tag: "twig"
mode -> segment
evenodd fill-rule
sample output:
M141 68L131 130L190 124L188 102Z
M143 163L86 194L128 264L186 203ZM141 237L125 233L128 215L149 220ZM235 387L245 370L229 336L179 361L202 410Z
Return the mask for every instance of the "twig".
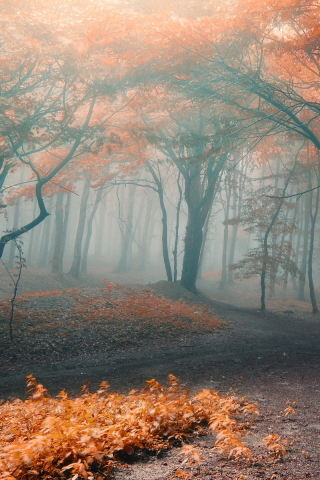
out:
M265 197L270 198L283 199L298 196L300 196L304 194L314 190L320 188L320 185L317 186L311 189L307 190L304 191L296 194L285 196L276 196L264 195Z

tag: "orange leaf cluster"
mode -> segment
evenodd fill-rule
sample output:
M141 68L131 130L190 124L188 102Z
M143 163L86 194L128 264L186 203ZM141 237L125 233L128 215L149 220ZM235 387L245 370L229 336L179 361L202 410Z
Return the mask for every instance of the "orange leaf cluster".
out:
M139 293L126 292L122 291L119 296L115 293L121 291L123 288L116 284L110 283L105 288L107 295L107 302L105 297L92 297L86 301L82 300L82 304L75 309L80 308L82 312L86 312L92 320L104 320L118 318L125 320L141 320L147 322L163 322L170 323L177 327L191 329L195 327L202 330L207 331L214 329L223 325L223 322L217 317L209 313L207 306L193 306L181 301L175 301L165 298L159 297L150 290L146 290Z
M25 294L21 296L20 297L21 300L31 298L37 298L49 296L60 295L62 291L58 290L54 290L52 291L48 291L40 292Z
M263 439L266 444L268 449L276 458L280 458L284 456L286 453L285 440L281 439L280 435L274 434L270 434Z
M141 391L133 390L128 395L110 394L108 382L102 382L101 387L96 393L91 394L85 385L83 395L71 400L65 391L60 392L59 398L49 398L47 390L30 374L27 384L30 388L31 396L28 400L24 401L18 399L0 406L0 478L5 479L28 478L29 480L41 477L64 477L73 474L72 478L93 479L95 472L107 471L115 464L120 452L133 453L135 448L144 448L155 451L166 449L175 442L189 436L191 432L201 429L200 424L206 423L213 431L222 432L228 424L230 438L239 439L239 424L230 416L255 412L255 406L235 397L221 397L216 391L204 390L191 397L189 391L180 389L179 381L174 375L170 375L168 387L163 386L154 379L148 381L146 387ZM181 452L185 455L190 453L188 449ZM242 446L247 456L249 450Z

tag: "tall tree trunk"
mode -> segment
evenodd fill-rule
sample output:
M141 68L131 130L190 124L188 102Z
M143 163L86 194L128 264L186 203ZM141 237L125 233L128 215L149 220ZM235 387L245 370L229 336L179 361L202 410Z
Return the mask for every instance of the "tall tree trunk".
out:
M50 214L43 222L43 233L41 243L40 255L38 261L38 266L41 267L45 267L47 264L49 247L49 243L51 230L52 221L52 217ZM53 201L53 197L52 195L49 199L48 204L48 211L50 212L52 211Z
M311 199L310 219L311 223L310 242L308 258L308 276L310 296L313 312L315 314L319 312L316 299L314 287L313 276L313 261L314 245L315 231L316 223L319 207L320 190L318 187L316 195L315 208L314 214L312 211L312 201Z
M15 206L14 213L13 226L12 230L16 230L19 228L20 216L21 206L21 202L22 198L20 197L19 197ZM8 268L13 268L14 266L15 261L16 245L15 241L12 240L10 246L8 264ZM22 165L20 172L19 180L20 184L23 181L24 177L25 168ZM5 178L8 172L4 172L4 178ZM2 162L3 164L4 158L5 157L0 157L1 158L2 158Z
M149 170L150 171L157 186L156 190L158 194L160 206L162 214L162 248L163 258L164 262L168 281L172 281L173 277L172 276L172 271L169 257L168 240L168 228L167 213L164 201L164 191L161 179L157 175L152 165L148 161L147 165Z
M92 233L92 227L93 221L97 211L99 205L103 194L103 190L98 190L97 196L88 220L87 225L87 229L85 241L83 250L81 266L81 273L83 274L87 274L87 267L88 255L90 244L91 237Z
M55 235L54 246L52 264L52 272L55 273L63 274L63 259L65 248L66 239L67 231L70 209L71 199L71 195L63 192L59 192L57 196L56 205L56 212ZM64 210L63 208L63 200L66 195L66 202Z
M233 174L239 176L239 181L234 180L233 199L233 211L234 223L232 224L229 257L229 266L234 264L236 241L237 243L237 235L242 212L242 205L245 185L247 177L247 173L249 162L242 161L240 169L235 170ZM228 271L228 283L233 285L234 281L234 271L229 268Z
M150 260L150 256L151 246L154 239L154 232L156 224L156 210L157 212L156 206L154 202L152 202L151 222L150 223L148 230L148 234L146 240L146 247L145 254L143 257L143 265L142 269L145 270L147 265Z
M286 294L289 275L289 265L292 253L292 249L293 237L296 221L298 213L298 205L296 205L294 212L294 214L292 220L292 228L289 236L288 243L288 247L290 250L288 251L284 277L283 288L282 298L285 300Z
M179 196L178 203L176 209L176 215L175 236L173 254L173 263L174 261L173 270L173 281L177 283L177 277L178 255L178 250L179 236L180 218L181 202L182 204L183 195L181 186L180 181L180 173L179 171L177 182L179 192Z
M311 206L312 192L305 194L305 201L304 220L303 243L303 247L302 258L300 267L301 277L300 275L298 294L298 300L305 301L305 286L307 271L308 248L309 238L310 216Z
M299 207L298 208L299 212L298 223L298 235L295 248L295 252L294 256L297 267L300 262L299 263L300 251L301 241L303 226L303 218L301 210L301 203L299 203ZM295 277L291 277L292 282L292 286L294 291L298 292L298 285L297 281Z
M106 211L100 200L98 216L99 219L95 234L95 241L94 256L100 260L103 257L102 248L104 233ZM95 224L96 226L96 221Z
M277 219L281 209L284 199L285 198L279 198L278 202L278 206L265 233L263 241L263 256L261 274L260 282L261 290L261 312L266 310L265 300L266 292L266 287L265 283L267 272L267 267L269 258L268 243L268 238L273 226ZM291 175L293 173L295 166L289 176L288 176L282 191L282 197L284 197L288 185L290 181Z
M273 261L275 254L277 242L277 236L275 233L273 236L272 234L271 255L270 269L269 278L270 279L269 286L269 299L273 298L275 292L275 288L276 278L278 267L277 263ZM276 195L281 192L278 192L280 176L280 157L278 157L276 166L276 170L274 186L275 195Z
M21 201L21 197L19 197L15 206L13 224L13 230L16 230L19 226L20 219ZM10 269L14 267L15 259L16 247L16 243L12 239L10 246L9 254L8 267Z
M230 175L228 180L226 178L226 205L225 210L224 231L223 244L222 263L222 267L221 278L219 288L224 290L227 280L227 256L228 246L229 230L229 226L228 224L230 207L231 189L230 185L228 186L228 182L230 182Z
M133 266L136 270L141 270L141 263L140 261L141 257L141 253L143 249L144 240L143 239L143 230L144 224L143 220L147 206L143 192L141 192L140 199L137 209L136 214L136 219L133 234L133 242L137 249L135 256L135 262ZM133 255L133 251L131 251L131 255Z
M200 254L202 245L203 235L203 221L196 212L188 212L188 221L186 229L185 242L185 246L181 284L185 288L193 293L197 293L196 286L196 282L198 271Z
M79 218L76 236L74 249L74 253L73 262L70 270L68 274L76 278L79 278L80 274L82 246L83 239L85 227L87 208L87 204L89 196L90 190L91 175L87 172L85 179L83 192L81 200Z
M201 279L202 277L203 266L204 262L204 258L206 249L207 241L209 230L209 226L211 217L212 205L211 206L210 211L207 216L203 229L203 237L200 255L199 260L197 279Z
M130 249L132 248L133 236L133 223L134 201L134 196L136 188L136 185L130 184L129 188L128 199L128 209L126 217L125 226L125 231L123 235L123 240L120 259L117 268L113 271L116 273L124 273L128 271L129 267Z
M27 262L29 266L33 264L32 263L34 248L33 250L34 244L34 240L35 230L37 229L32 229L29 242L27 258ZM34 204L32 218L35 218L36 213L37 209L37 202L38 201L34 200Z
M151 217L153 206L154 199L147 196L146 199L146 209L144 221L142 231L141 248L140 253L140 270L143 271L145 270L148 260L148 250L147 246L150 233L151 221Z
M201 182L200 176L202 170L201 165L192 165L187 174L182 170L185 180L185 198L188 208L188 218L185 239L185 248L181 279L181 285L193 293L197 293L196 287L196 283L203 237L203 229L207 216L209 213L215 196L217 183L220 177L220 174L228 158L227 153L220 156L217 162L208 162L206 174L207 186L203 195L200 194Z
M66 200L64 216L63 229L63 233L61 241L61 245L58 260L59 270L58 270L60 274L63 274L63 261L65 250L67 235L67 231L69 223L70 210L71 202L71 194L67 194L67 198Z
M63 227L63 199L65 195L63 191L59 191L56 197L55 220L55 239L53 256L52 261L52 272L55 273L59 272L59 255L62 241Z

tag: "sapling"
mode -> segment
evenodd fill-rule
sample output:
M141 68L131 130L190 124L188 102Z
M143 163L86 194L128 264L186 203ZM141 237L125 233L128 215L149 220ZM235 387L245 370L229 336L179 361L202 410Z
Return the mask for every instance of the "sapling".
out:
M10 305L9 328L9 333L11 342L13 342L13 323L15 303L19 284L21 277L23 267L27 267L26 260L23 256L22 246L23 244L22 240L18 239L14 239L14 241L18 250L18 255L15 256L16 260L16 268L17 272L12 274L11 273L1 258L1 261L3 265L11 279L13 287L13 292L12 296L10 300Z

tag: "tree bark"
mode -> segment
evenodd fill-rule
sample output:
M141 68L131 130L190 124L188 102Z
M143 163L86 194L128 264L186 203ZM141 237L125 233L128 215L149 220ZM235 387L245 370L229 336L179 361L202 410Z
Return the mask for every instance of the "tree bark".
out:
M71 195L63 192L59 192L57 196L56 205L56 213L55 236L54 247L52 263L52 272L55 273L63 274L63 259L65 248L67 230L70 210L71 199ZM65 209L63 209L63 200L66 195L67 201L66 199Z
M18 228L20 220L21 201L21 197L19 197L15 206L14 215L13 226L12 230L16 230ZM12 239L10 246L9 254L8 267L10 269L14 267L15 259L16 245L14 241Z
M95 228L96 232L95 233L95 243L94 256L99 259L101 259L103 254L102 249L103 239L104 235L105 219L106 210L102 207L102 205L100 201L100 206L98 216L99 219L97 227ZM97 221L96 219L95 224L95 226Z
M83 192L81 200L79 218L76 236L74 249L74 253L73 262L70 270L67 274L79 279L80 274L81 258L83 237L84 235L86 217L88 197L89 199L90 187L91 176L88 171L85 179Z
M313 259L314 247L315 231L316 223L319 207L320 190L318 187L316 196L315 209L314 214L312 211L312 202L311 200L310 219L311 223L310 242L308 258L308 278L309 284L310 298L312 306L312 310L314 314L318 313L319 311L317 304L314 287L313 276Z
M228 225L230 206L231 193L230 178L230 174L226 181L226 201L225 214L224 231L223 244L222 263L222 267L221 278L219 288L224 290L227 280L227 253L228 249L229 229L229 225ZM229 182L229 188L227 187Z
M303 221L301 209L301 203L299 203L298 210L299 208L298 227L298 235L295 248L295 255L294 253L295 258L295 262L298 267L299 262L300 250L301 241L303 225ZM298 292L298 285L297 281L295 277L291 277L292 282L292 286L294 291Z
M54 251L52 261L52 272L55 273L59 272L60 268L59 267L59 256L61 247L63 230L63 204L64 192L60 190L56 197L55 221L55 238Z
M282 206L284 198L279 198L279 203L277 208L265 233L263 241L263 259L262 264L260 284L261 288L261 311L265 311L266 309L265 299L266 295L266 287L265 283L267 272L268 258L269 254L268 247L268 238L273 226L276 221ZM293 173L295 166L289 176L288 176L282 191L282 197L284 196L288 185L290 181L291 175Z
M303 247L302 258L300 267L301 277L300 275L298 294L298 300L305 301L305 286L307 271L308 248L309 238L310 217L311 205L311 200L312 196L311 192L305 195L305 201L304 220L303 243Z
M289 236L288 243L288 248L291 248L290 249L287 255L287 260L284 278L283 292L282 296L283 300L285 300L286 294L289 275L289 264L291 257L292 253L292 249L293 237L296 221L298 213L298 206L296 205L294 212L294 214L292 220L292 228Z
M206 177L207 185L203 194L201 196L201 177L202 165L191 165L187 172L183 167L181 171L185 179L185 198L188 208L188 218L185 239L185 248L181 279L181 285L188 290L197 294L196 283L203 237L203 228L214 199L218 179L228 157L228 153L221 155L217 162L209 161L206 167Z
M169 257L168 242L168 230L167 217L167 213L164 201L164 191L161 179L157 175L152 165L148 161L147 165L157 186L157 191L159 199L160 206L162 214L162 244L163 258L165 266L168 281L172 281L173 277L172 276L172 271Z
M29 242L28 250L27 261L29 266L32 265L32 256L34 244L35 229L32 229ZM32 217L35 217L37 207L37 203L38 202L34 201L34 204Z
M144 271L148 262L149 257L148 252L149 254L148 248L150 231L153 205L154 197L150 198L150 193L146 198L146 209L144 221L142 229L141 249L140 252L140 261L139 270Z
M136 188L136 185L131 184L129 187L128 202L129 205L126 217L125 224L125 231L123 235L123 239L120 259L117 268L113 271L116 273L124 273L128 271L129 267L130 249L132 248L133 236L133 223L134 201L134 196Z
M85 241L82 256L81 269L81 273L83 274L87 274L87 269L88 255L90 244L92 233L92 224L103 194L103 190L98 190L97 196L88 220L87 225L87 229Z
M173 259L174 263L173 268L173 281L177 283L177 276L178 254L179 233L180 221L180 214L182 199L183 199L182 190L180 182L180 173L179 171L177 182L179 192L179 196L178 203L176 209L176 215L175 236L173 254Z
M46 219L43 223L43 236L42 234L40 253L38 261L38 266L41 267L45 267L47 264L48 258L49 244L51 229L52 220L50 215L47 220ZM48 209L51 213L52 209L53 201L53 196L51 196L48 202Z

